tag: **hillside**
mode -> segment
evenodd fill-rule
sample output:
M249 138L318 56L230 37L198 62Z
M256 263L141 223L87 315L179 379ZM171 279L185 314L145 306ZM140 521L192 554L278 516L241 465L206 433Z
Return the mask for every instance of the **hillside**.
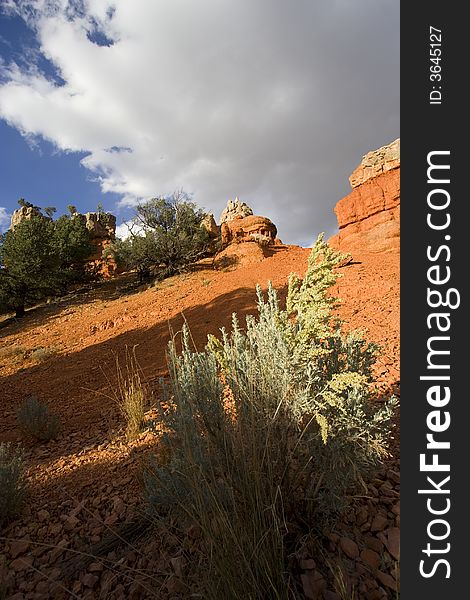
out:
M213 270L209 265L201 265L195 272L166 280L143 292L119 296L119 278L88 291L33 310L25 320L6 324L1 328L4 358L0 358L3 394L1 433L2 439L15 439L19 435L15 430L14 407L27 395L36 394L63 418L66 436L85 427L101 429L103 412L115 413L114 406L95 393L108 391L106 377L112 378L115 370L115 355L122 354L126 346L138 346L137 355L146 376L153 382L166 372L165 351L170 329L179 330L185 316L197 345L203 347L208 333L217 333L221 326L229 326L232 313L246 314L255 310L255 287L258 282L264 287L270 279L276 288L282 290L291 271L304 275L309 249L292 246L278 246L272 256L262 261L226 272ZM398 342L399 262L397 253L383 254L354 254L352 263L340 268L342 276L332 293L342 300L340 314L351 328L365 328L369 339L384 346L377 374L383 384L395 384L398 379ZM42 362L35 361L30 355L39 348L52 353ZM24 359L7 356L16 350L26 353Z
M131 442L125 435L124 422L116 401L117 361L123 368L127 349L135 349L149 394L149 407L162 399L159 378L167 376L166 349L172 332L178 332L186 319L196 347L203 350L208 334L218 334L221 326L230 327L232 312L242 317L256 311L256 283L265 289L270 280L284 301L289 273L305 274L310 249L281 244L274 224L237 200L228 204L220 227L209 214L206 226L229 245L213 259L204 259L189 272L147 286L135 287L135 274L122 274L28 310L24 319L2 318L0 326L0 441L24 446L29 498L20 516L2 529L4 549L0 551L0 596L18 600L46 600L50 598L125 599L201 597L201 579L208 567L201 558L202 533L193 523L185 529L167 523L164 528L151 528L142 518L142 473L149 456L155 455L161 465L169 458L162 443L148 428ZM399 140L366 155L350 179L352 192L336 204L339 232L329 243L352 257L337 268L341 276L330 292L341 300L338 311L346 330L362 328L365 338L382 346L374 373L374 402L381 403L393 394L399 396L399 252L400 171ZM320 532L300 515L304 529L286 522L285 540L297 540L286 556L298 598L313 600L395 600L399 591L399 415L390 441L391 453L380 472L363 486L340 521ZM17 407L31 394L46 403L62 424L58 438L46 443L36 443L21 434L16 417ZM149 408L147 420L155 419L157 413Z
M290 272L305 273L309 249L292 246L277 246L266 260L225 271L213 271L210 264L202 265L194 272L167 280L144 291L123 295L118 289L126 283L125 278L110 281L88 291L33 310L22 322L4 322L1 329L2 349L0 364L2 399L0 410L0 440L21 440L15 417L16 406L28 395L35 394L60 416L62 428L59 438L46 444L27 446L28 473L31 486L30 507L20 520L9 527L5 535L19 541L8 545L9 568L0 562L0 572L11 586L25 594L14 598L49 598L53 579L63 580L57 566L65 556L64 547L83 550L87 543L98 544L111 529L135 516L139 500L138 478L142 461L156 438L145 432L133 443L126 442L118 409L111 397L116 373L115 355L123 358L125 347L137 346L137 355L147 379L158 390L157 379L166 373L165 351L170 329L178 330L186 316L197 346L202 347L208 333L217 333L220 326L229 326L232 311L244 316L255 309L254 287L258 281L265 287L268 279L281 291ZM333 292L342 299L341 315L349 326L365 328L369 339L381 344L384 349L378 363L377 375L382 391L398 385L399 303L399 262L397 253L367 254L354 253L352 262L340 268L343 276ZM126 577L116 578L97 561L69 584L80 597L123 598L130 597ZM385 504L374 505L385 520L372 536L370 552L380 555L389 540L381 531L388 527L393 537L396 514L388 512L397 499L396 484L384 475L379 484L386 487ZM145 551L124 551L126 567L145 569L166 558L166 567L171 571L169 550L154 552L156 558L148 559L148 542ZM371 527L374 517L369 517L366 509L358 507L359 518ZM46 570L51 581L32 571L33 567ZM174 581L167 578L165 590L172 596ZM386 571L392 569L394 563L389 560L381 567ZM36 546L33 542L59 545L55 548ZM377 591L377 580L372 577L371 590ZM392 478L397 476L396 465L392 460ZM157 550L157 542L152 540L149 549Z

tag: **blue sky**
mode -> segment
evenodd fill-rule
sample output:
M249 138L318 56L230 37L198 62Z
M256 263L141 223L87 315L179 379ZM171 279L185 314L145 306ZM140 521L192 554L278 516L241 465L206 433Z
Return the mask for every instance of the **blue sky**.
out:
M0 166L1 164L0 204L10 212L18 207L17 200L23 198L42 207L54 206L61 210L69 204L74 204L83 212L95 210L98 203L102 203L105 208L113 209L120 196L112 193L102 194L100 186L80 163L80 159L84 157L85 153L59 153L50 142L38 140L34 148L29 145L17 130L0 120Z
M193 195L193 200L218 218L228 199L236 196L275 222L282 240L308 246L321 230L331 234L336 230L335 203L349 192L348 176L360 162L362 155L399 137L399 3L394 0L328 0L287 3L283 0L142 0L3 0L0 12L0 225L4 230L20 196L39 206L55 206L61 214L71 202L82 212L96 209L98 203L118 215L118 222L129 218L136 202L182 189Z
M23 198L42 207L55 206L59 213L65 212L67 204L75 204L81 212L94 211L100 202L106 209L113 210L121 196L113 193L103 194L95 178L79 161L86 156L86 152L76 152L66 153L58 151L54 144L38 136L29 139L4 120L0 118L0 206L6 209L5 213L9 214L18 207L17 200ZM0 14L0 55L4 63L15 61L21 64L26 64L29 53L33 50L39 67L46 77L61 81L51 63L42 56L34 33L20 16ZM4 230L8 225L9 219L5 217L2 221L0 212L0 230ZM129 211L122 211L124 217Z

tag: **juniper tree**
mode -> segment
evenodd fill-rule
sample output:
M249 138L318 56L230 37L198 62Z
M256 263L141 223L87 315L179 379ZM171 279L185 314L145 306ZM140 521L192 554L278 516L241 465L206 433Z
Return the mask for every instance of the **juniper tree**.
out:
M175 192L172 196L155 198L136 206L136 214L129 226L129 237L125 240L117 241L114 247L114 255L117 261L137 270L141 279L148 277L154 272L159 271L161 276L166 277L182 270L202 256L206 250L209 239L208 233L201 225L205 213L192 202L184 192Z
M63 216L55 221L39 213L21 221L0 237L0 311L15 310L17 318L23 316L26 306L38 301L51 294L64 291L70 282L79 280L84 276L86 259L92 251L89 234L83 221L74 217Z
M84 220L78 217L74 213L70 215L63 215L54 222L54 234L53 241L54 251L58 257L58 266L57 275L59 286L62 290L66 289L67 285L73 282L82 281L87 275L87 265L86 260L92 253L94 248L90 240L90 235Z
M43 298L57 286L57 272L60 263L58 255L54 248L54 227L53 222L38 215L34 215L30 218L22 221L3 235L0 244L0 306L5 310L15 310L17 318L23 316L25 311L25 306Z

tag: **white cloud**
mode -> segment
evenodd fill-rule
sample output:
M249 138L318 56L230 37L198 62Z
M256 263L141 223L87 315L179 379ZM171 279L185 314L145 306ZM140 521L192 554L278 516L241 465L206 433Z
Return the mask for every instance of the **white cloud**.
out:
M284 241L306 243L321 230L335 228L334 205L348 189L347 178L365 152L397 138L399 103L398 80L398 8L395 0L362 0L353 3L342 0L285 2L278 0L132 0L82 0L82 11L73 10L76 3L65 0L39 0L19 3L23 15L37 32L41 53L54 65L64 84L32 67L27 70L10 64L0 91L0 116L25 134L45 137L63 151L87 151L83 164L98 177L103 190L119 193L127 204L182 188L194 194L195 202L219 215L229 197L237 196L252 205L256 213L273 218ZM98 35L111 45L95 44Z
M138 235L143 234L144 229L140 224L132 221L133 220L125 221L116 227L116 237L123 240L127 238L131 235Z
M9 228L10 224L11 214L8 213L6 208L2 207L0 207L0 233L1 233L5 231Z

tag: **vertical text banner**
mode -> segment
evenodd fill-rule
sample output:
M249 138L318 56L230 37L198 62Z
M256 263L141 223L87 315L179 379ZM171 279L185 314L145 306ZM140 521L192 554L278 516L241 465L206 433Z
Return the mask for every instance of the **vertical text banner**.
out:
M469 81L466 46L469 38L462 3L429 1L401 4L401 350L401 578L401 600L470 598L468 552L470 537L470 467L470 395L469 326L467 283L470 272L470 160L465 141L469 134L469 108L464 112Z

